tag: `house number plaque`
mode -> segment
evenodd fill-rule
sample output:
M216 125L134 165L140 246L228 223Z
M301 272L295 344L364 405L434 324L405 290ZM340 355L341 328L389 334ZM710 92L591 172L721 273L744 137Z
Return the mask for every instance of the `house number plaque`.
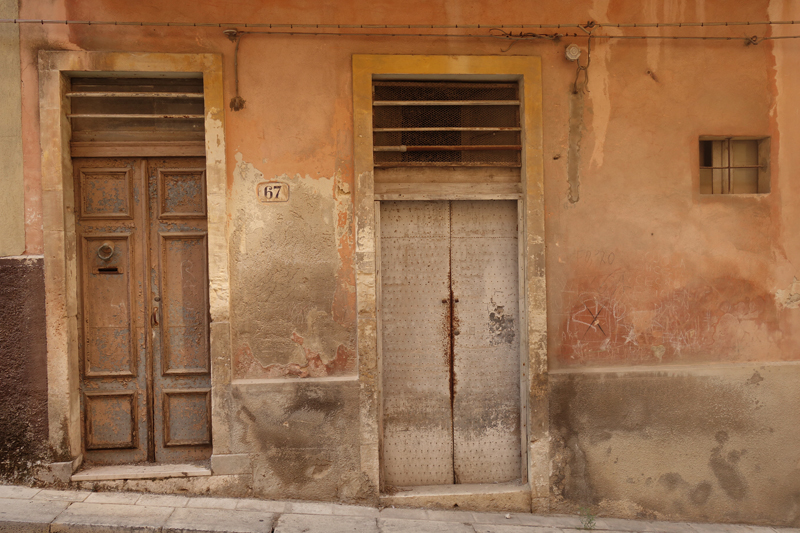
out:
M277 202L285 202L289 200L289 183L273 181L271 182L262 182L257 185L257 194L259 199L262 203Z

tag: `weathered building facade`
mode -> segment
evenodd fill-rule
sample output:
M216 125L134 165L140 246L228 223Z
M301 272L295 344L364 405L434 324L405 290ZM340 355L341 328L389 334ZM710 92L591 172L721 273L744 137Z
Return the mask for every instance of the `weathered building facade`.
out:
M800 525L800 365L800 254L798 197L800 52L800 7L788 0L726 2L708 0L541 2L305 2L182 3L181 2L0 1L2 225L0 271L3 329L0 475L7 479L31 479L89 487L501 510L570 511L589 506L603 515Z

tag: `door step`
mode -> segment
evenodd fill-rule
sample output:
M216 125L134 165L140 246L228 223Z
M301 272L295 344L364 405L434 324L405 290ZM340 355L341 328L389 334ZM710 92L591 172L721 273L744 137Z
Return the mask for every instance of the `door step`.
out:
M154 464L152 465L117 465L88 467L81 471L71 475L71 482L86 481L100 481L134 479L157 479L183 477L190 477L211 476L211 469L193 464Z
M380 498L380 504L384 507L404 507L458 510L466 510L480 512L531 512L531 502L532 494L530 485L516 482L506 483L476 484L462 484L406 487L396 487L389 493L381 493Z

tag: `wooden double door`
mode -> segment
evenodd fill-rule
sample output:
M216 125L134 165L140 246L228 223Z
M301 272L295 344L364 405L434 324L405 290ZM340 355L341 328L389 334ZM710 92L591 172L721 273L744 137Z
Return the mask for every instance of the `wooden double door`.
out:
M211 451L209 328L205 159L201 158L90 158L73 160L76 222L81 368L81 405L84 455L88 462L112 464L144 461L173 463L208 459Z
M523 475L520 387L520 336L522 328L519 309L518 213L516 201L401 201L380 203L380 301L383 416L382 421L382 459L384 483L393 486L438 485L460 483L495 483L521 479Z

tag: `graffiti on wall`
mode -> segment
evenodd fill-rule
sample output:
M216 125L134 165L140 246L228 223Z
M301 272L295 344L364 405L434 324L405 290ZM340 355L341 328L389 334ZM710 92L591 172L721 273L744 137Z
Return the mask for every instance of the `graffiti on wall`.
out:
M617 252L580 250L573 259L582 274L567 281L562 291L562 312L559 360L566 364L606 363L615 364L649 364L723 360L750 360L777 356L781 337L774 300L767 290L752 281L725 274L703 279L692 272L682 257L650 252L635 261L633 268L616 256Z

